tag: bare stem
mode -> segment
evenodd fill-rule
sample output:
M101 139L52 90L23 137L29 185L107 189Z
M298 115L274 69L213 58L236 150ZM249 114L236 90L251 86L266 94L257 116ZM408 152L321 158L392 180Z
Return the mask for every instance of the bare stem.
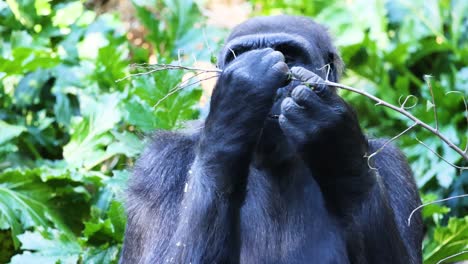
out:
M455 254L454 254L442 259L435 264L440 264L445 261L454 257L468 253L468 250L464 250L464 251L459 252Z
M420 209L426 206L433 204L438 203L455 199L463 198L468 197L468 194L462 194L464 195L459 195L446 198L438 200L437 200L423 204L415 208L410 214L407 221L408 226L412 225L411 224L411 219L414 213L416 212Z
M402 136L411 130L419 124L415 123L414 124L407 128L403 131L397 135L387 141L377 150L370 155L368 157L368 164L369 168L373 169L377 169L375 168L373 168L370 164L371 158L372 158L380 152L389 144Z
M183 82L185 83L175 87L168 93L166 95L156 102L157 103L153 106L153 110L154 109L162 102L172 95L190 86L195 85L207 80L218 77L216 74L215 76L211 76L204 78L198 80L192 83Z
M416 136L415 140L419 142L418 143L422 145L434 154L439 158L446 162L447 163L451 166L462 171L468 169L468 167L466 167L458 166L450 162L443 157L434 150L431 148L426 144L423 141L419 140Z
M133 77L151 74L151 73L158 72L164 70L185 70L198 72L209 73L209 72L220 73L223 71L219 69L205 69L194 67L183 66L179 65L165 64L149 64L143 63L145 64L135 64L131 65L131 67L138 68L143 68L150 69L150 71L138 73L131 74L124 77L115 81L115 82L119 82Z
M467 161L468 161L468 154L457 146L446 137L442 134L436 129L425 123L401 107L398 107L385 101L384 101L377 97L364 91L345 85L329 81L324 81L325 84L331 86L339 88L350 91L355 93L360 94L376 102L376 105L380 105L391 109L405 116L411 120L417 125L422 127L438 137Z

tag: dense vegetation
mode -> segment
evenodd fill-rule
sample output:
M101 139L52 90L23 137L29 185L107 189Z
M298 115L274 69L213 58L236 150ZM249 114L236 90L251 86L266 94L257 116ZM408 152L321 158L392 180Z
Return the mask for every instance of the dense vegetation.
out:
M118 13L109 12L97 15L91 4L72 0L8 0L0 3L0 263L115 263L118 258L125 226L125 213L122 205L123 193L130 168L144 145L144 135L156 129L176 129L185 121L203 116L206 111L197 105L202 94L200 87L188 87L152 107L183 79L183 71L161 71L115 82L128 74L130 63L149 63L153 57L161 64L180 59L188 66L196 59L210 61L226 31L206 25L202 12L203 4L189 0L160 0L134 1L135 15L146 31L145 48L129 41ZM329 26L336 39L347 67L343 82L371 93L389 102L396 104L412 93L420 101L409 110L429 124L436 125L428 84L423 77L428 73L434 91L440 131L456 144L463 147L468 144L467 117L463 100L468 94L468 2L464 0L394 1L325 1L251 0L255 15L284 13L308 15ZM449 164L467 166L466 162L439 139L426 131L416 129L398 139L397 143L409 158L425 202L466 193L468 186L468 171L459 171ZM425 263L435 263L444 258L468 250L468 197L428 206L422 209L428 232L423 246ZM356 94L342 93L359 111L361 124L372 136L392 138L412 123L398 113L376 106L366 98ZM415 140L421 140L444 158L439 158ZM468 260L468 254L462 254L449 260Z

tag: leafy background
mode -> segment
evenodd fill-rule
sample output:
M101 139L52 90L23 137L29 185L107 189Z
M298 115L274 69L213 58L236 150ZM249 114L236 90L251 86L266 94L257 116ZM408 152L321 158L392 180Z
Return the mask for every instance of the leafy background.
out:
M133 63L168 63L181 59L186 66L198 61L210 61L228 32L222 25L213 23L213 2L233 2L248 10L246 16L287 13L310 16L327 25L334 36L347 66L342 82L367 91L389 102L397 104L402 96L415 95L420 102L410 111L426 122L435 125L429 89L423 77L427 74L434 89L440 130L457 145L466 146L468 139L464 99L468 93L468 2L463 0L394 1L360 0L339 1L277 0L224 1L160 0L136 0L127 3L130 14L114 8L105 8L105 2L91 2L67 0L7 0L0 3L0 263L117 263L125 227L124 190L133 163L145 144L145 135L156 129L175 129L181 127L184 121L202 117L206 112L201 86L188 87L152 107L185 77L182 71L164 71L116 81L130 74L129 65ZM449 162L462 166L468 165L437 138L423 130L416 130L399 139L397 143L406 154L413 168L424 202L466 193L468 186L468 171L458 171L419 144L414 138L422 140ZM443 258L468 250L468 198L428 206L423 209L426 232L423 248L425 263L436 263ZM367 133L376 137L393 137L411 125L410 121L394 112L377 107L364 97L348 93L342 94L359 112L361 122ZM449 261L468 260L468 254L462 254Z

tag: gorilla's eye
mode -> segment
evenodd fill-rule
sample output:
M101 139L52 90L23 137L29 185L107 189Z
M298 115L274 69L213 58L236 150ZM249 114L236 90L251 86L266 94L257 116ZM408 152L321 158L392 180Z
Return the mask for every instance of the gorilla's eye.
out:
M248 51L252 48L244 46L239 46L237 47L233 47L233 48L228 50L225 59L225 65L229 64L232 61L243 53Z
M295 62L295 58L289 55L285 54L283 54L285 58L285 63L288 64L293 63Z
M290 43L281 43L276 46L275 49L283 54L285 58L285 61L287 64L296 63L303 55L304 57L304 53L302 48L297 46Z

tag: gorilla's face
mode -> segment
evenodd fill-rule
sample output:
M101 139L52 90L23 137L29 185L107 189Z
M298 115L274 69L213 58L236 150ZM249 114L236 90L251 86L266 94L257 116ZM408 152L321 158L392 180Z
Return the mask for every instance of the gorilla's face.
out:
M299 66L307 69L316 73L324 79L329 78L327 79L336 82L341 68L341 60L336 51L325 28L309 19L303 17L281 16L274 16L272 17L260 17L248 20L234 29L228 38L224 47L219 56L219 67L223 69L238 56L245 52L257 49L270 48L281 52L284 56L288 67ZM287 85L278 89L276 98L269 117L271 119L275 119L279 114L282 100L290 94L291 90L300 83L294 80ZM272 87L273 90L278 87ZM330 67L326 67L327 63Z
M332 81L337 81L341 68L342 62L325 28L309 19L303 17L281 16L275 16L271 17L260 17L248 20L234 29L226 41L218 59L220 69L224 69L227 65L236 59L236 57L245 52L257 49L271 48L282 53L289 68L295 66L299 66L314 72L323 78ZM296 79L283 87L273 87L270 89L277 89L277 94L272 108L264 126L260 147L265 149L268 152L274 152L291 153L291 151L282 151L287 144L279 126L277 118L281 110L281 103L299 83Z

